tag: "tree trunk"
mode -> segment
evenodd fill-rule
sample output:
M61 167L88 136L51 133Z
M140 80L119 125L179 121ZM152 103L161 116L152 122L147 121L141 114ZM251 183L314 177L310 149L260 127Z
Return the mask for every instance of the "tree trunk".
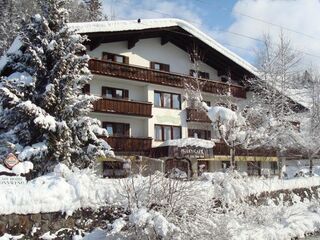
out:
M230 166L232 170L232 171L236 169L235 162L235 146L233 145L230 149Z
M312 176L313 176L313 161L312 157L309 157L309 175Z

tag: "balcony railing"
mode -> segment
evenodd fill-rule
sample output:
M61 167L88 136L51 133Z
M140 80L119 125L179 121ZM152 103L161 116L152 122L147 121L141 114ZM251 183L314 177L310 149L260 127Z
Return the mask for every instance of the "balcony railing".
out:
M121 114L137 116L148 117L152 117L152 103L140 102L132 101L121 99L110 99L104 98L106 99L100 99L93 103L95 112L101 112L108 113Z
M207 115L206 112L200 110L189 108L186 109L187 113L187 121L194 122L211 123L211 121Z
M109 61L105 61L94 59L89 60L89 68L93 74L99 74L121 78L145 82L162 85L170 86L174 87L183 88L185 82L193 82L194 78L190 76L174 73L156 70L119 63ZM217 81L200 79L203 86L202 91L217 94L226 94L230 92L232 96L240 98L246 98L246 91L243 87L236 85L228 84L221 82Z
M277 156L276 150L271 148L272 149L262 148L251 149L249 150L243 149L239 147L236 147L235 151L235 155L238 156L262 156L266 157L273 156ZM230 148L224 143L215 143L215 145L213 149L213 154L216 155L230 155Z
M136 153L142 154L147 153L150 151L152 144L152 138L145 138L125 137L109 137L105 139L115 152Z

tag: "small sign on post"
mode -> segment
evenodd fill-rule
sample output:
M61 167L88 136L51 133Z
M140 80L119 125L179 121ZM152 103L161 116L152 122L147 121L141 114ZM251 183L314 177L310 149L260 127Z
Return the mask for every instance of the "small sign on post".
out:
M20 162L19 161L17 157L12 153L10 153L4 161L5 166L9 169L11 169L16 165Z

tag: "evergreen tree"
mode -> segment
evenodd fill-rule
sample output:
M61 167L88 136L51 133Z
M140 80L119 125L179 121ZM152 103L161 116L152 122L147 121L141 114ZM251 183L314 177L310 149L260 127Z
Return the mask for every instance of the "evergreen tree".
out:
M109 146L106 142L98 138L96 134L106 136L108 132L100 127L100 122L88 116L95 98L82 94L82 88L92 78L87 67L89 57L85 54L85 48L82 44L84 38L67 28L68 12L63 8L65 0L42 0L42 16L36 15L31 18L31 23L25 25L6 56L6 63L2 70L0 65L0 70L2 77L0 85L0 98L2 105L2 110L0 114L0 139L1 139L0 148L15 151L21 160L32 160L38 172L48 171L56 163L63 162L69 165L74 164L81 168L91 166L97 157L111 154Z
M101 21L105 19L107 19L103 16L102 9L102 2L99 0L85 0L85 4L87 5L88 16L87 20L90 21Z
M39 4L40 0L0 0L0 55L1 57L9 47L20 30L23 23L27 20L33 15L41 11ZM86 4L81 0L70 0L66 2L66 7L70 12L70 22L79 22L92 21L90 15L98 14L96 18L98 20L102 20L102 14L101 9L102 5L100 3L98 10L94 10L96 5L97 4L89 4L93 6L88 8ZM92 14L89 14L89 10L92 8Z

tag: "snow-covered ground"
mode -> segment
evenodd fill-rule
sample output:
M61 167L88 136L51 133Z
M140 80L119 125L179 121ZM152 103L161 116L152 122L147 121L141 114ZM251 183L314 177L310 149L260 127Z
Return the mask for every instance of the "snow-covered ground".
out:
M283 202L277 205L273 201L261 206L252 206L240 200L251 194L258 194L265 191L273 191L282 189L305 188L320 185L320 177L307 177L282 180L275 178L265 179L244 177L236 173L204 173L200 179L193 181L183 181L164 178L160 172L148 177L136 176L125 179L103 179L98 177L90 170L69 169L61 164L56 166L53 173L37 178L23 185L0 189L0 214L21 213L21 214L60 211L70 215L76 210L82 207L119 206L130 209L131 214L106 225L106 230L98 229L84 236L77 236L73 239L135 239L135 234L152 237L159 236L169 239L191 239L195 237L203 239L289 239L296 236L303 237L305 233L320 230L320 202L315 199L311 201L306 199L301 203L299 196L293 197L295 204L293 205ZM217 200L223 203L219 208L213 204ZM0 239L10 239L8 234ZM48 232L45 237L55 236Z

